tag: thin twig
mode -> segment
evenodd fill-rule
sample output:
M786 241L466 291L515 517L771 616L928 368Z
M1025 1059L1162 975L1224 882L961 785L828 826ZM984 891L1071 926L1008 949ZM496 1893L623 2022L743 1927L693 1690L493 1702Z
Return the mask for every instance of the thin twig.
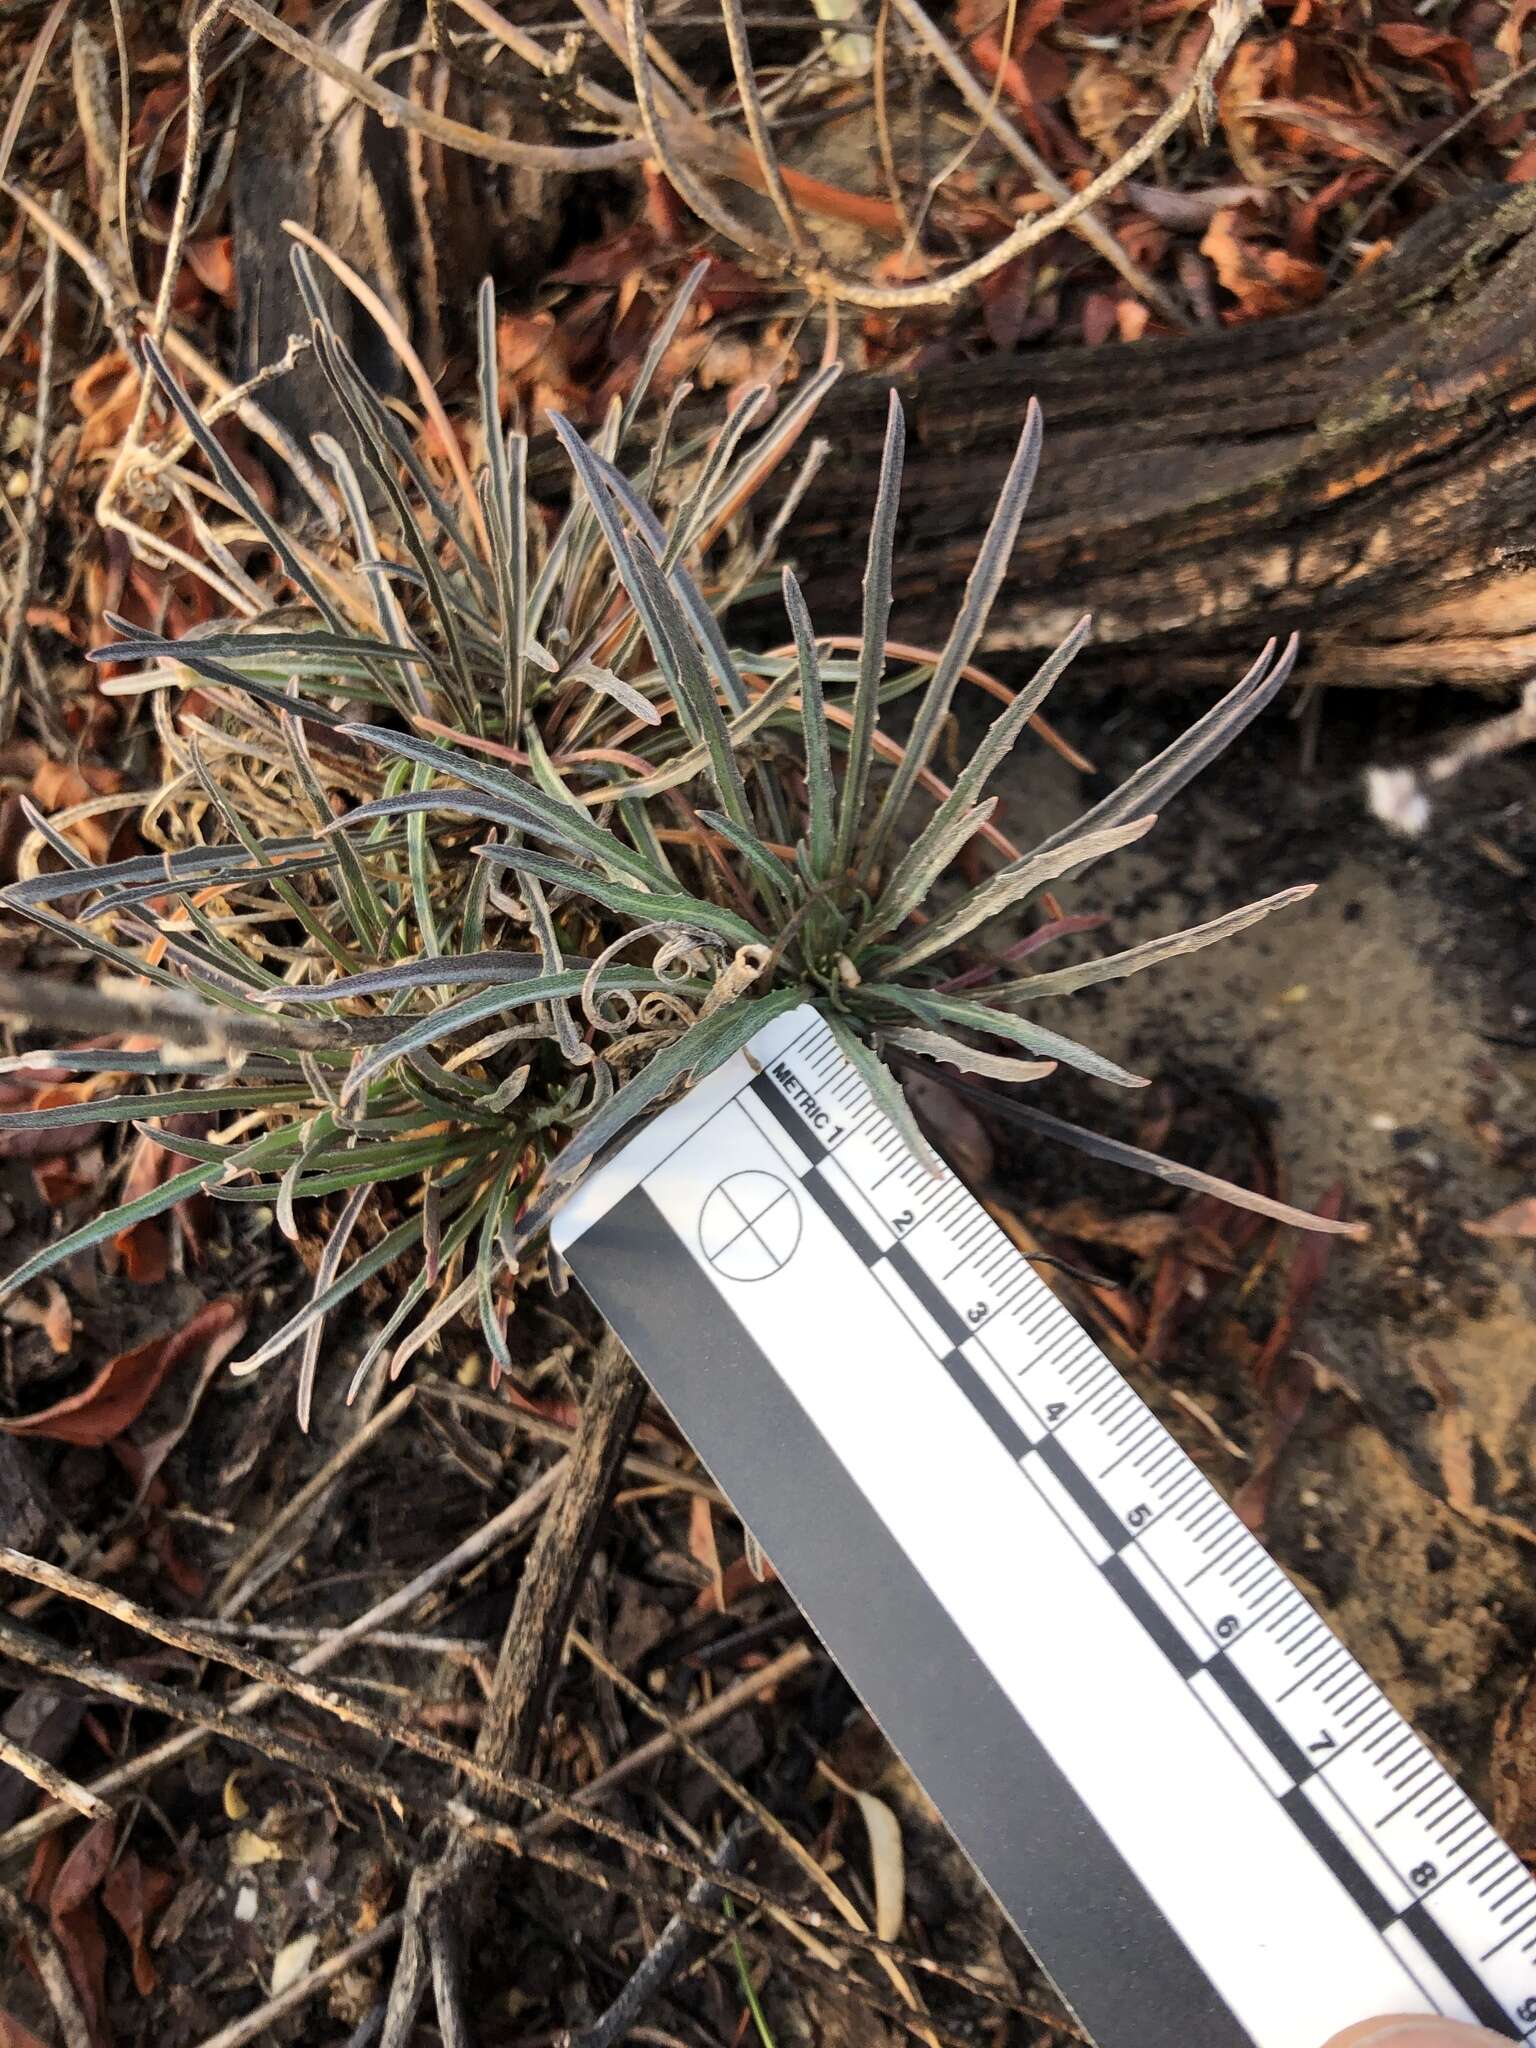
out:
M889 35L892 0L880 0L872 51L872 80L877 141L890 198L902 224L904 244L915 240L916 230L902 185L890 124L889 109Z
M129 304L103 263L85 243L29 193L8 181L0 181L0 191L62 248L96 292L124 360L132 362L137 354L132 324L146 311L140 303ZM260 408L243 398L235 406L238 419L285 463L309 495L332 533L340 529L336 503L290 435ZM96 507L97 519L139 541L172 555L168 543L134 525L114 509L118 481L142 450L129 436L115 461ZM165 352L215 393L237 399L236 387L174 326L165 334ZM194 572L207 578L207 567L191 562Z
M21 520L21 541L8 611L5 644L0 656L0 745L10 739L17 708L22 644L27 631L26 614L41 556L48 463L52 431L54 361L60 264L58 243L48 238L44 248L44 278L34 435L26 501ZM64 195L56 191L50 205L55 216L63 212Z
M203 2040L198 2048L242 2048L261 2037L285 2017L299 2009L316 1994L397 1935L403 1916L396 1912L383 1919L377 1926L334 1954L251 2013Z
M785 253L777 244L758 234L746 221L726 208L680 156L659 100L647 42L646 18L641 0L623 0L628 40L628 61L643 124L651 148L667 178L685 204L705 222L772 269L782 271L786 264Z
M767 192L784 228L796 261L802 265L814 261L817 254L785 185L756 78L747 29L740 0L719 0L732 62L747 129L758 158Z
M611 2048L629 2033L648 2004L665 1989L698 1939L695 1924L680 1912L674 1914L611 2004L590 2027L570 2037L570 2048ZM739 1814L724 1836L711 1861L721 1871L733 1870L738 1860L751 1824ZM685 1899L689 1907L708 1907L718 1895L720 1887L700 1877L690 1888Z
M50 1763L14 1742L0 1728L0 1765L7 1766L51 1796L93 1821L113 1818L114 1810L108 1803L80 1786Z
M473 1773L485 1783L499 1812L511 1812L516 1797L493 1789L501 1776L527 1772L544 1706L564 1649L566 1633L605 1510L644 1395L644 1386L617 1336L607 1332L597 1347L579 1435L525 1566L503 1638L474 1751ZM459 1914L474 1910L473 1883L484 1854L461 1840L453 1842L437 1868L411 1885L406 1924L388 2004L382 2048L406 2048L430 1973L435 1993L453 1995L455 1979L431 1933L431 1918L449 1897L457 1898ZM446 2031L455 2025L455 2015L438 2004L439 2025Z
M492 1655L496 1646L487 1639L431 1633L380 1629L356 1640L365 1647L387 1651L398 1651L471 1664ZM198 1625L214 1634L252 1642L311 1645L329 1640L335 1630L296 1624L263 1623L241 1619L205 1618Z
M222 1708L198 1695L120 1673L79 1652L67 1650L0 1617L0 1648L21 1663L118 1700L195 1724L173 1747L176 1757L213 1735L324 1779L328 1772L368 1797L381 1797L394 1809L415 1796L399 1771L375 1773L351 1757L243 1718L280 1695L295 1698L381 1742L394 1745L483 1787L501 1807L518 1800L561 1818L633 1855L663 1863L691 1879L711 1876L710 1864L662 1840L654 1839L513 1768L491 1764L426 1730L380 1714L350 1694L312 1683L299 1667L282 1667L217 1637L197 1622L162 1618L100 1584L0 1545L0 1568L97 1610L152 1639L258 1678ZM967 1985L966 1974L869 1933L849 1906L840 1920L741 1877L725 1885L748 1907L783 1914L882 1960L894 1961ZM638 1703L751 1814L769 1837L782 1843L832 1897L838 1889L792 1835L641 1694ZM44 1814L17 1825L0 1839L0 1859L25 1848L67 1817ZM554 1860L558 1852L527 1828L507 1826L495 1839L534 1860ZM169 1742L152 1753L157 1764L174 1760ZM313 1670L326 1660L317 1652L301 1662ZM573 1632L570 1640L611 1671ZM116 1791L127 1767L109 1776ZM619 1688L633 1695L631 1682L619 1675ZM541 1486L566 1469L558 1465Z
M512 1502L416 1577L318 1644L283 1672L282 1681L256 1683L245 1688L228 1703L228 1716L249 1715L275 1698L291 1678L306 1677L329 1666L349 1646L410 1608L436 1588L513 1537L544 1509L565 1467L562 1460L547 1471ZM100 1776L88 1789L107 1800L168 1764L198 1749L206 1738L205 1728L196 1725ZM0 1861L25 1850L69 1819L68 1809L55 1807L27 1817L0 1836ZM242 1668L229 1645L211 1639L202 1654Z
M69 10L70 0L55 0L46 19L33 42L0 136L0 182L6 176L17 139L59 28Z
M62 1951L45 1917L0 1886L0 1923L11 1936L13 1956L25 1945L41 1979L66 2048L92 2048L95 2037L74 1986Z
M688 1756L776 1842L828 1898L848 1929L868 1937L868 1926L854 1902L797 1838L703 1747L686 1734L640 1688L573 1629L571 1642L603 1676L648 1718L663 1726ZM905 2005L920 2015L923 2011L922 2002L891 1955L883 1952L877 1959Z
M116 192L119 235L121 239L123 268L130 285L137 289L134 271L133 231L130 210L129 163L132 145L132 103L129 49L122 0L109 0L119 77L118 144L116 167Z
M582 75L572 78L554 53L543 49L536 40L483 0L453 0L485 33L501 43L532 68L547 77L559 79L573 88L577 96L609 119L626 126L639 125L638 108L599 83Z
M656 1735L627 1752L573 1795L576 1802L588 1806L676 1748L680 1736L696 1736L730 1716L752 1699L791 1678L816 1661L817 1651L804 1642L795 1644L762 1667L721 1691L701 1706L681 1716ZM526 1832L530 1838L542 1837L565 1823L567 1817L551 1810L529 1823Z
M1492 82L1472 97L1467 106L1414 155L1398 165L1387 181L1371 198L1354 224L1353 232L1336 254L1329 268L1330 281L1337 276L1355 246L1362 241L1365 228L1405 184L1457 135L1514 87L1536 73L1536 58L1531 58Z
M828 272L807 281L850 304L876 310L899 311L947 305L1082 215L1118 187L1163 146L1210 91L1215 76L1231 56L1246 26L1259 10L1259 0L1217 0L1210 13L1211 35L1186 84L1142 137L1089 184L1045 214L1029 217L986 253L932 281L886 287Z
M427 1380L418 1383L420 1392L430 1400L475 1413L505 1429L514 1430L568 1447L576 1440L578 1429L532 1410L512 1406L507 1400L447 1381ZM715 1505L726 1506L725 1495L703 1474L685 1471L639 1452L628 1451L622 1463L627 1476L711 1500Z
M233 1614L245 1599L244 1586L254 1567L292 1525L325 1494L350 1463L408 1410L416 1398L417 1387L407 1386L331 1456L302 1488L280 1508L276 1515L229 1566L215 1593L213 1603L221 1617Z
M891 0L909 27L974 113L987 114L990 132L1031 176L1039 188L1058 201L1071 200L1072 192L999 107L992 108L991 97L921 5L919 0ZM1129 254L1091 207L1066 224L1111 264L1128 285L1174 327L1186 332L1192 323L1164 289Z
M630 140L577 147L517 142L497 137L413 103L337 57L334 53L287 25L256 0L226 0L230 10L247 26L285 54L341 86L383 118L387 125L414 129L447 147L481 160L541 171L586 171L615 168L641 159L647 154L645 143Z

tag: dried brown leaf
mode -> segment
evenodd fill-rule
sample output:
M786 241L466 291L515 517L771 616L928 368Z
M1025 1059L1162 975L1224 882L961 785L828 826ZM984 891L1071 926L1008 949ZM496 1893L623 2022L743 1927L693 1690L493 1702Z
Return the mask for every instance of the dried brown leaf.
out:
M1137 1258L1150 1258L1167 1247L1180 1233L1182 1226L1179 1216L1165 1211L1138 1212L1128 1215L1113 1215L1092 1198L1078 1198L1033 1219L1040 1229L1052 1235L1067 1237L1082 1243L1104 1244L1128 1251Z
M1480 1220L1463 1219L1462 1229L1474 1237L1527 1239L1536 1238L1536 1196L1526 1196L1488 1217Z
M214 1352L222 1359L238 1345L248 1321L245 1309L232 1295L210 1302L178 1332L152 1339L111 1360L85 1389L31 1415L0 1421L0 1429L13 1436L38 1437L94 1448L114 1440L138 1418L168 1373L189 1356Z
M150 1925L177 1888L170 1872L147 1865L130 1848L107 1875L102 1891L102 1902L130 1945L135 1987L144 1998L152 1995L159 1981L150 1957L147 1939Z

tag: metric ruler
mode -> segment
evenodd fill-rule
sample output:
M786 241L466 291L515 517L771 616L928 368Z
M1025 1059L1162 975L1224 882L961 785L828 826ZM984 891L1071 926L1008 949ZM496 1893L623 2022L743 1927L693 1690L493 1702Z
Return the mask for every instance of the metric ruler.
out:
M960 1183L914 1159L814 1010L785 1014L587 1178L556 1217L554 1241L776 1567L787 1587L1083 2025L1104 2048L1318 2048L1338 2027L1382 2013L1443 2012L1522 2038L1536 2034L1536 1883L1263 1548Z

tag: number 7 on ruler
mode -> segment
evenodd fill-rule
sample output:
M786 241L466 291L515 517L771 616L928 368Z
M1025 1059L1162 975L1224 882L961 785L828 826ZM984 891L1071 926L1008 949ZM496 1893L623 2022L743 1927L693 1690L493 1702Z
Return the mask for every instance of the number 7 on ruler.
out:
M812 1009L783 1016L588 1178L556 1218L554 1241L775 1565L789 1590L1100 2048L1317 2048L1336 2028L1379 2013L1439 2010L1526 2039L1536 2033L1536 1884L1225 1502L956 1179L914 1160Z

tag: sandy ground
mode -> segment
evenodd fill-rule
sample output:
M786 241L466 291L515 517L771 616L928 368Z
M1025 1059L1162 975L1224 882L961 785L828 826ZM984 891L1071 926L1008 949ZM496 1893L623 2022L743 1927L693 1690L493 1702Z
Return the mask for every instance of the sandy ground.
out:
M1410 746L1420 706L1325 704L1317 771L1301 773L1297 726L1273 716L1180 798L1149 838L1071 892L1076 908L1114 909L1116 945L1175 929L1297 880L1318 882L1313 898L1218 947L1051 1006L1049 1019L1144 1071L1218 1075L1267 1106L1288 1193L1305 1204L1342 1180L1351 1212L1372 1223L1368 1244L1338 1244L1300 1340L1338 1389L1315 1400L1282 1465L1266 1534L1364 1663L1475 1789L1483 1789L1492 1721L1536 1644L1535 1539L1518 1532L1536 1518L1536 1247L1475 1238L1462 1229L1536 1187L1530 1148L1536 1057L1523 984L1532 956L1528 870L1536 845L1531 763L1513 759L1466 782L1423 843L1395 841L1366 814L1359 781L1363 761ZM1075 708L1068 729L1102 767L1123 774L1173 732L1176 706ZM1201 1353L1198 1324L1164 1373L1212 1406L1251 1449L1259 1413L1229 1366ZM1042 751L1024 766L1004 808L1011 832L1062 821L1082 804L1080 780ZM1212 1457L1210 1443L1191 1445L1221 1484L1241 1481L1239 1461ZM1105 1127L1127 1135L1124 1106L1100 1099Z

